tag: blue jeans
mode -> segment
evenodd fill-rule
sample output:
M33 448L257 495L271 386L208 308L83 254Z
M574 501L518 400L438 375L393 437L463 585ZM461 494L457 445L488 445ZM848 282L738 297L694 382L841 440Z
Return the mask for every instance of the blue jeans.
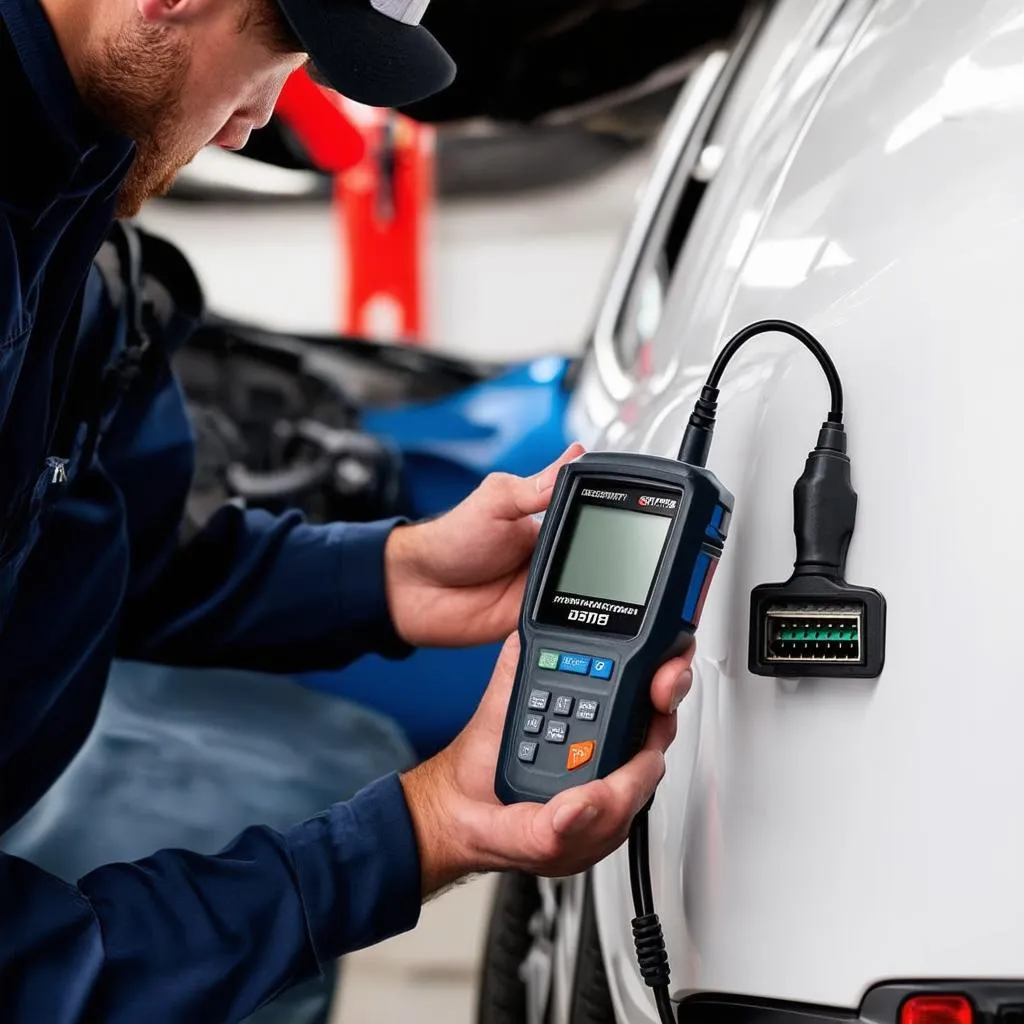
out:
M0 840L0 846L71 883L104 863L138 859L167 846L214 854L248 825L262 824L281 829L353 795L372 780L415 763L415 756L402 731L391 720L357 704L306 689L287 679L248 672L176 669L132 663L115 663L95 728L76 759L34 809ZM338 966L331 965L321 978L298 985L248 1018L249 1024L326 1024Z

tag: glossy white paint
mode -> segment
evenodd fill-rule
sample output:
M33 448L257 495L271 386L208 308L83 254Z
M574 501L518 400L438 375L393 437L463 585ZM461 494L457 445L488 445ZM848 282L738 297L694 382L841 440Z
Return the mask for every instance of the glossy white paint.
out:
M806 352L786 338L752 341L727 374L711 467L738 497L732 532L701 623L696 679L651 817L656 902L667 931L676 992L711 990L853 1007L870 984L892 977L1024 977L1024 817L1016 797L1024 771L1024 673L1016 645L1024 551L1014 519L1024 500L1015 432L1020 404L1021 255L1024 251L1024 1L1016 0L886 0L839 3L783 0L764 28L721 128L724 158L691 231L650 357L591 444L671 454L713 351L735 330L766 315L794 319L816 332L844 375L854 481L861 499L847 577L882 590L889 602L888 662L879 681L778 683L746 673L748 595L754 584L786 578L792 564L792 487L828 405L825 384ZM633 963L625 851L595 869L602 938L617 1011L627 1024L657 1020ZM586 409L591 378L584 374L577 409Z

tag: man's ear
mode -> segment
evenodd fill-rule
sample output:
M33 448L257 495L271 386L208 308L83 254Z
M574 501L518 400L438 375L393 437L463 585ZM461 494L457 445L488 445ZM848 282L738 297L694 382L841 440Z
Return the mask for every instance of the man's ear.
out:
M136 6L141 17L148 23L156 25L162 25L181 24L190 20L198 13L199 8L205 5L203 0L136 0Z

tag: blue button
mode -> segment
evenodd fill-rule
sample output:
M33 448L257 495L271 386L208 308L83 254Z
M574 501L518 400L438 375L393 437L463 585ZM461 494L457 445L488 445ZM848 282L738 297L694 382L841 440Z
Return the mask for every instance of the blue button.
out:
M614 667L614 663L611 659L595 658L592 662L589 675L594 678L606 680L610 678Z
M559 671L583 675L586 675L589 671L591 659L585 656L577 654L562 653L560 657L559 666Z

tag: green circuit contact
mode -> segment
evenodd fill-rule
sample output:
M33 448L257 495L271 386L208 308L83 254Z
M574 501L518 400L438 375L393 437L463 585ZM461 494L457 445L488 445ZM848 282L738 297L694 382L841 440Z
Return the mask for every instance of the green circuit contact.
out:
M767 610L764 654L766 661L796 664L819 661L838 662L856 662L861 658L861 642L862 612L856 609L788 608L776 608Z
M859 631L855 628L840 629L827 627L823 628L784 628L779 630L778 639L784 641L806 641L813 642L836 641L855 641L859 639Z

